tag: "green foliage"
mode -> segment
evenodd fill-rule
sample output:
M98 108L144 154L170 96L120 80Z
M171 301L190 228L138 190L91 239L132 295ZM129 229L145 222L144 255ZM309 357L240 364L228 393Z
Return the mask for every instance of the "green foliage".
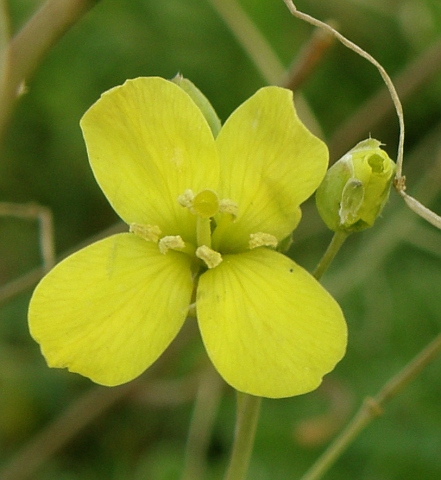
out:
M265 82L208 0L170 0L163 2L144 0L102 0L58 42L28 84L28 92L20 99L3 143L0 164L0 202L36 202L50 207L54 215L57 252L63 252L118 221L92 177L78 123L83 113L104 91L126 79L144 75L158 75L170 78L180 71L205 94L224 121L228 114ZM441 298L438 291L441 277L440 232L424 224L393 194L373 229L351 236L324 278L324 283L340 302L349 324L348 355L326 379L323 388L309 395L278 401L264 401L249 478L260 480L299 479L366 396L372 394L441 331ZM111 404L30 477L36 480L140 479L169 480L180 479L196 387L192 374L207 367L199 340L193 340L166 362L158 376L145 377L144 385ZM383 415L353 443L328 476L335 480L441 479L441 380L441 359L437 360L388 405ZM48 369L28 333L25 319L30 290L0 305L0 472L21 448L94 388L88 381L68 373ZM295 6L323 20L331 18L338 22L340 30L380 60L392 75L398 75L428 50L441 37L441 9L439 0L318 1L297 1ZM388 154L394 159L397 136L396 121L391 112L354 139L350 129L343 125L383 84L374 67L339 45L334 45L302 89L335 159L370 134L385 143ZM439 168L441 92L440 76L430 74L405 101L407 136L405 165L410 193L437 212L441 210ZM290 16L281 0L243 0L241 4L287 67L309 37L311 28ZM27 221L2 217L0 221L0 279L2 286L39 266L37 226ZM225 389L209 442L206 479L221 479L228 456L234 427L234 394ZM312 271L331 238L314 209L312 202L307 203L290 252L295 260ZM9 1L12 28L17 30L41 2L25 0ZM91 405L103 405L105 392ZM343 130L345 145L335 142ZM370 112L374 116L379 105L372 104Z

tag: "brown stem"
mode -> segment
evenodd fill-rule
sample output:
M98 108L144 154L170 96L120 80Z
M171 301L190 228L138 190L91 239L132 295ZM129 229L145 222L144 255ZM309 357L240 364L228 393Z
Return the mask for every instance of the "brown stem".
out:
M334 36L327 31L317 28L313 33L310 39L304 46L297 57L295 58L284 77L280 83L282 87L288 88L294 91L298 90L312 74L315 69L334 42Z

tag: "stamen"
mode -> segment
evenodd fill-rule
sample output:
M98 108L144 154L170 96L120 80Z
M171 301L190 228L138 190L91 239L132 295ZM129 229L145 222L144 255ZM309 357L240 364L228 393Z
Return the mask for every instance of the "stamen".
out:
M229 199L223 199L219 201L219 211L220 213L224 213L232 215L233 219L233 221L237 218L238 214L238 205L233 201Z
M220 264L223 260L221 254L212 249L205 245L203 245L196 249L196 256L205 262L208 268L214 268Z
M261 232L256 232L258 233L250 234L249 244L249 248L252 249L263 246L266 246L277 247L278 241L276 237L270 234L265 233Z
M162 238L159 240L158 247L160 251L162 254L166 254L170 249L175 250L182 250L186 247L185 243L179 235L175 236L166 236Z
M178 196L178 203L182 206L190 209L192 207L194 198L195 196L192 190L191 189L187 189L183 194Z
M144 225L140 224L132 223L129 228L130 232L135 234L148 241L153 241L151 242L157 243L161 234L161 231L159 227L155 225Z

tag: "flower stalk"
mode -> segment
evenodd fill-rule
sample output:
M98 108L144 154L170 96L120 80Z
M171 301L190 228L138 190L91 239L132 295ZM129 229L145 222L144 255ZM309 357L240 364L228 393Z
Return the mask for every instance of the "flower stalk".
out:
M237 391L237 415L235 435L232 452L228 469L223 480L244 480L246 477L253 447L261 405L261 398L243 393Z
M323 275L329 267L331 263L337 254L341 247L351 233L341 230L337 230L334 234L332 239L328 247L313 273L313 276L319 281Z

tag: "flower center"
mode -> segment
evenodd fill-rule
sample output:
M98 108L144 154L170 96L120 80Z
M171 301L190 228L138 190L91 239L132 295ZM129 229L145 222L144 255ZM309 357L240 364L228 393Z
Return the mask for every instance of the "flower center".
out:
M158 244L159 251L164 254L171 250L179 251L202 260L207 268L214 268L222 262L222 254L212 248L212 236L214 229L218 233L225 230L236 218L238 214L238 205L230 199L220 199L215 191L206 188L195 195L190 188L177 198L178 203L189 210L196 218L196 246L185 242L180 235L169 235L163 236L159 227L154 225L144 225L134 224L130 225L130 231L147 240ZM250 234L249 249L265 246L277 247L278 242L273 235L261 232Z
M219 213L227 213L231 216L237 214L237 205L230 200L219 200L218 196L214 190L206 189L195 195L191 190L187 190L178 198L178 202L197 217L196 224L196 231L197 247L195 252L195 256L204 261L208 268L214 268L222 262L222 257L220 253L212 249L211 239L213 223L213 217Z

